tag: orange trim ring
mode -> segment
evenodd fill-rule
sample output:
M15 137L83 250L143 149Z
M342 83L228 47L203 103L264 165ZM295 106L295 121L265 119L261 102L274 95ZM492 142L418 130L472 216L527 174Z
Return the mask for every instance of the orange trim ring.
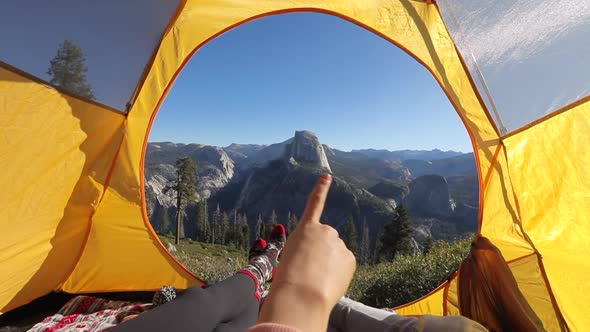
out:
M429 297L439 291L443 288L447 286L447 285L450 281L449 280L445 280L445 282L444 282L433 290L425 295L415 300L410 302L403 305L397 306L391 309L395 310L398 310L415 304Z
M378 31L354 19L339 13L319 8L293 8L268 12L251 17L229 26L214 34L198 45L190 52L180 65L170 80L163 92L151 115L144 139L140 161L140 177L142 208L144 222L152 234L159 243L165 249L152 227L147 214L147 207L144 187L145 183L145 172L144 167L148 141L152 126L158 112L180 73L197 51L209 42L223 34L241 25L261 18L273 16L281 14L303 12L313 12L326 14L340 18L357 25L378 36L398 47L405 52L423 66L432 76L439 85L445 94L459 116L467 131L474 151L478 173L478 179L480 187L479 196L479 220L483 214L483 193L482 173L479 158L477 142L475 136L464 117L458 110L459 108L451 97L450 93L446 89L430 67L414 54L402 45ZM166 250L163 250L176 262L197 279L200 279L180 263Z
M471 72L465 62L462 52L460 52L455 41L446 24L445 20L442 20L444 26L446 30L449 37L453 43L454 47L464 71L481 106L488 120L492 126L497 136L500 137L501 135L496 123L490 113L486 103L483 100L478 88L477 88ZM438 3L434 3L440 17L442 18L441 10ZM493 103L492 97L489 91L487 91L491 102ZM501 121L500 116L496 111L497 118ZM485 81L481 83L485 85ZM457 24L459 22L454 22Z
M149 232L153 239L159 246L162 251L176 264L185 272L187 273L196 280L203 284L203 285L207 285L207 282L199 277L193 272L187 268L170 253L163 244L149 221L149 217L147 215L147 210L143 204L142 212L144 223ZM144 185L142 182L142 189ZM144 192L143 188L141 192Z
M468 132L473 146L478 174L479 194L478 225L478 235L481 235L481 228L483 221L484 198L484 194L487 187L487 181L484 180L479 157L477 141L476 141L472 132L466 121L458 110L459 108L455 104L442 84L438 82L459 116ZM466 65L461 53L458 49L452 37L444 20L442 20L443 24L448 35L455 45L454 49L459 59L464 71L477 98L489 122L492 126L497 136L499 137L500 133L495 122L491 116L487 107L480 94L478 89L477 89L472 76ZM435 2L434 4L439 16L442 17L438 3ZM494 157L488 170L488 174L493 165L495 158ZM437 77L431 72L434 78L438 81ZM431 70L425 65L429 71Z
M145 66L141 76L140 80L136 86L128 102L129 103L127 111L130 111L146 80L150 69L151 69L155 60L157 54L164 39L171 30L173 26L182 12L186 4L187 0L182 0L178 6L175 13L170 20L157 45L152 52L152 54L148 62Z

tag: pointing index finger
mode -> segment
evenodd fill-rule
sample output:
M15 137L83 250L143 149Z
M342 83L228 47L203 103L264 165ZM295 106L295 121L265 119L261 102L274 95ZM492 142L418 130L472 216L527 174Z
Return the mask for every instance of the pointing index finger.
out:
M323 211L326 199L330 186L332 182L332 176L326 173L320 177L308 199L306 207L301 220L301 223L319 223L321 215Z

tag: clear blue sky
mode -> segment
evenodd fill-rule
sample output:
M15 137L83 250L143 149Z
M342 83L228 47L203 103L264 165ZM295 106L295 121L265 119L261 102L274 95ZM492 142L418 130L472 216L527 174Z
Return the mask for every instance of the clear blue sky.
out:
M283 15L260 19L237 28L212 41L196 54L181 74L158 115L150 137L150 141L168 141L226 146L234 142L268 144L288 139L297 130L307 129L315 132L323 143L344 150L359 148L414 149L430 149L434 148L472 151L465 129L436 82L423 67L396 47L356 25L328 15L299 13ZM138 0L121 2L115 10L98 6L74 6L66 0L59 0L47 6L36 0L12 2L0 15L0 38L7 47L0 48L0 59L45 79L50 60L63 40L68 39L81 46L84 51L88 68L87 76L98 100L121 109L129 97L162 29L175 7L173 1L166 6L155 0L144 2L140 13L129 26L128 13L137 7ZM54 20L57 15L66 15L77 20ZM107 16L111 24L104 26L104 20ZM39 22L33 27L26 24L31 21ZM92 11L92 16L79 14ZM82 25L86 29L72 29Z
M317 134L321 142L342 150L366 148L405 149L439 149L471 152L472 148L465 128L439 86L426 70L412 58L383 39L349 22L323 14L301 14L297 13L264 18L241 26L217 38L198 51L180 75L158 114L149 141L167 141L225 146L234 142L264 144L279 142L290 138L296 130L311 130Z

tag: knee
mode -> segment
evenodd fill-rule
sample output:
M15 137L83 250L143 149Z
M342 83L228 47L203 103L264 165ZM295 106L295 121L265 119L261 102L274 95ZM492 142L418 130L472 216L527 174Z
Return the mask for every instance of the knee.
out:
M180 294L179 299L181 298L185 301L190 301L199 299L200 300L207 299L205 298L209 297L208 292L203 288L199 286L194 286L187 289Z

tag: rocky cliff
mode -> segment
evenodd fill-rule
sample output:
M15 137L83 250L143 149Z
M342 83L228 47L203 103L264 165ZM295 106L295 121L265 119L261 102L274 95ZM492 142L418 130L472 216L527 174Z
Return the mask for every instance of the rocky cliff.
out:
M454 207L451 201L448 185L444 177L437 175L425 175L417 178L409 184L409 193L404 199L404 203L409 212L416 215L428 217L449 217L453 212Z
M434 174L441 175L445 177L469 175L476 175L477 171L475 163L475 159L473 153L469 153L442 159L409 159L402 162L403 165L410 170L412 177L415 178L423 175Z
M197 164L197 199L208 198L212 192L227 185L235 175L234 162L222 148L198 144L192 144L186 145L166 142L167 143L149 143L146 153L145 180L146 188L146 192L155 198L160 206L171 207L175 205L174 194L170 193L164 194L162 190L176 178L176 170L175 163L178 158L188 156L192 158Z
M324 215L324 221L341 230L346 219L351 215L359 228L366 219L373 239L385 223L390 222L395 215L394 208L401 203L406 205L415 229L414 239L420 244L426 237L451 238L462 232L477 230L477 176L471 175L454 176L456 174L471 173L474 168L473 155L453 156L445 159L421 160L417 162L392 160L396 154L392 152L387 159L379 158L367 151L345 152L323 145L314 133L307 131L297 131L293 137L282 142L269 145L233 144L224 148L199 144L149 143L146 156L145 182L149 215L165 210L172 216L175 210L174 192L165 194L163 189L175 179L175 162L178 157L190 156L198 165L197 178L197 199L208 198L208 206L212 210L218 205L225 212L237 211L248 216L250 223L254 223L260 213L266 221L274 210L280 221L285 219L289 212L300 215L318 175L329 170L334 174L334 182L329 195ZM419 173L431 171L443 170L455 177L448 178L438 175L414 176ZM185 219L187 230L194 225L196 213L189 209ZM420 151L420 155L435 157L449 156L448 153ZM409 154L406 150L402 155L415 157L417 153Z
M250 223L254 223L259 214L266 221L274 210L280 221L284 221L289 212L301 216L309 194L323 169L319 167L313 167L290 163L285 160L276 160L269 163L266 167L253 169L250 175L238 182L231 184L217 192L210 200L210 206L219 204L222 210L230 211L234 209L246 214ZM366 190L350 184L336 175L334 181L329 193L323 215L323 222L342 230L347 217L352 217L361 225L362 220L367 220L373 236L377 233L378 229L395 217L394 206L386 200L380 199Z
M331 168L325 153L324 148L315 134L309 131L296 131L293 140L289 145L285 147L285 159L294 161L331 172Z

